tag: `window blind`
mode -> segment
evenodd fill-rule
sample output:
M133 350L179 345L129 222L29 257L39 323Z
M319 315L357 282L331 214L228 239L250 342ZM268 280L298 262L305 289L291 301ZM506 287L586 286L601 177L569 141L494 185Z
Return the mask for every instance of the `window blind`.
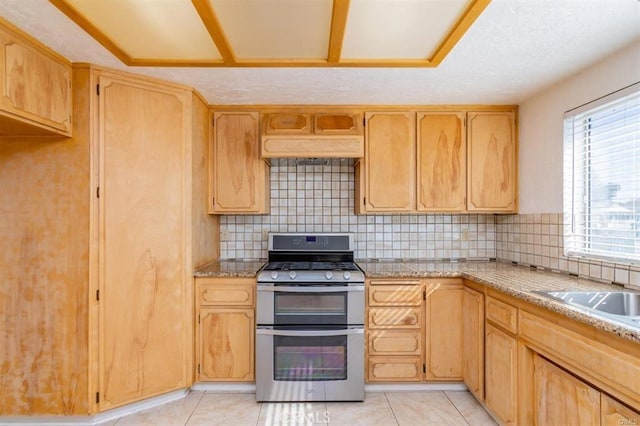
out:
M564 140L565 146L564 169L565 255L607 259L632 263L640 263L640 82L622 90L567 112L564 118Z

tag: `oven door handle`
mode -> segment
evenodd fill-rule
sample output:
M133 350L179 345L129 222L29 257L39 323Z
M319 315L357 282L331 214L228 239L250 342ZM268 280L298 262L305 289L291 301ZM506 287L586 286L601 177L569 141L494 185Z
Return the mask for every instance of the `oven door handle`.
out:
M364 285L336 286L285 286L263 285L257 285L257 291L280 292L305 293L331 293L356 291L363 292L365 288Z
M351 335L364 334L364 327L350 328L346 329L332 330L276 330L272 328L264 328L258 327L256 330L256 334L280 336L312 337L327 336L334 336Z

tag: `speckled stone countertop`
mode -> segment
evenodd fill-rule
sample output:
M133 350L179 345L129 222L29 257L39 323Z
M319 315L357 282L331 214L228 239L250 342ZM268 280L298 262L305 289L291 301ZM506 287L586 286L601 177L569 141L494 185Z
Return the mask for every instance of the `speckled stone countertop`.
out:
M264 265L265 261L261 260L240 261L238 260L223 260L212 262L196 270L194 274L195 277L215 277L219 278L242 277L255 277L258 270Z
M516 266L509 263L473 261L459 262L407 261L383 261L357 260L358 265L365 271L366 278L428 278L459 277L469 279L517 298L546 308L550 310L617 335L626 339L640 343L640 326L636 328L629 325L595 315L586 309L565 304L532 292L537 290L552 291L621 291L623 287L571 276L564 274L545 271L522 266ZM215 261L194 272L194 277L254 277L264 262L260 260L244 261L234 260Z

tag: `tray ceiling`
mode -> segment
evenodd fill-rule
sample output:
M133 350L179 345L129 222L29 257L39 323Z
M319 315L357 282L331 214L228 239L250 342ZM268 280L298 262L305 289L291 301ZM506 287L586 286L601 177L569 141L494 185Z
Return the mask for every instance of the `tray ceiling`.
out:
M128 66L295 67L354 67L435 67L442 61L486 7L490 0L193 0L50 0L53 4Z

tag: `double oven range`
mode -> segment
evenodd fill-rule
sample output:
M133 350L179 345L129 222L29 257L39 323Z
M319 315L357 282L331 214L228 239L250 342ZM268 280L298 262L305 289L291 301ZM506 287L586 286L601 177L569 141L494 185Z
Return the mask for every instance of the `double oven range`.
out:
M268 261L260 270L257 277L256 334L256 401L362 401L364 397L364 322L365 310L364 273L354 262L352 234L311 234L290 233L269 235Z

